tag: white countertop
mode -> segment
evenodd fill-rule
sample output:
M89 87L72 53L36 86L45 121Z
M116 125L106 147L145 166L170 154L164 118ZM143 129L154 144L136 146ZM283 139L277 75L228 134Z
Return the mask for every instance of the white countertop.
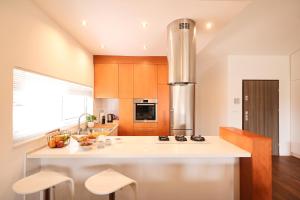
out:
M82 149L75 140L71 140L70 144L63 148L52 149L47 147L37 150L27 155L28 158L226 158L251 157L250 153L222 139L218 136L205 136L206 142L196 142L188 140L187 142L178 142L171 136L169 142L159 142L157 136L103 136L98 139L100 140L111 139L112 144L103 148L97 148L97 142L90 150ZM120 138L120 140L116 140L116 138Z

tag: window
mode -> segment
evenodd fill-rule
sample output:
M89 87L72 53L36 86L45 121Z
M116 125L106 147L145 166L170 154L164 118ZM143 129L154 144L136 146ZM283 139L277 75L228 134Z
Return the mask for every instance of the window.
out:
M61 80L15 68L13 71L13 134L14 142L17 142L41 135L54 129L66 126L75 125L79 116L83 113L92 113L93 109L93 99L92 88L85 86Z

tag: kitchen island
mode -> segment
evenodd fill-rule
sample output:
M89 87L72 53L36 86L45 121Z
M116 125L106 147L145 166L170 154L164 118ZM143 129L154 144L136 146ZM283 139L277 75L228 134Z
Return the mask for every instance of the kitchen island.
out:
M92 148L87 150L80 147L76 141L72 140L69 146L61 149L51 149L47 147L42 148L27 155L28 160L40 160L42 169L49 169L61 172L73 178L76 184L76 200L85 199L89 200L106 199L107 197L98 197L91 194L84 188L84 181L89 177L105 169L110 168L114 169L130 177L138 182L138 193L139 199L146 200L163 200L184 199L188 200L205 199L239 199L239 158L244 157L251 157L250 153L230 143L218 136L206 136L206 142L198 142L189 140L185 142L176 141L174 137L170 137L170 141L159 141L158 137L146 136L125 136L121 137L107 136L103 136L98 139L103 140L110 139L112 144L99 149L96 143ZM117 193L117 199L127 200L132 198L132 193L129 187ZM59 191L67 190L64 185L57 187L56 199L67 199L67 193Z

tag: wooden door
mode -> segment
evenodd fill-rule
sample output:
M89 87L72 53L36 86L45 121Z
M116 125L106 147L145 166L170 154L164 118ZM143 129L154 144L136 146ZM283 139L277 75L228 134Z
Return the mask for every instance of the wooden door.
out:
M273 155L279 155L279 80L244 80L243 83L243 129L263 135L272 138L272 151Z
M133 98L133 64L119 64L119 98Z
M158 135L169 135L169 85L163 84L159 84L158 87L158 128L157 133L158 131Z
M118 64L96 64L94 68L94 94L95 98L118 98Z
M136 64L138 65L134 65L134 98L146 98L153 99L157 98L157 65L141 64Z
M119 126L118 135L125 136L133 135L133 100L131 99L120 99L119 102Z

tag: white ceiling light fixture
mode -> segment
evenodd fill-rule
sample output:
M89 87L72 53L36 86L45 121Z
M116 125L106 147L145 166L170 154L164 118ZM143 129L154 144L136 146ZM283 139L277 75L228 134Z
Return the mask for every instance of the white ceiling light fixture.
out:
M147 46L145 45L143 45L143 49L146 50L147 50Z
M205 27L207 30L213 29L211 28L215 25L211 22L206 22Z
M100 44L100 48L103 49L105 48L105 45L102 44L101 46Z
M145 29L148 25L149 24L145 21L144 21L142 22L141 23L142 27Z
M86 20L82 20L81 24L83 25L81 26L85 26L83 27L87 26L87 21Z

